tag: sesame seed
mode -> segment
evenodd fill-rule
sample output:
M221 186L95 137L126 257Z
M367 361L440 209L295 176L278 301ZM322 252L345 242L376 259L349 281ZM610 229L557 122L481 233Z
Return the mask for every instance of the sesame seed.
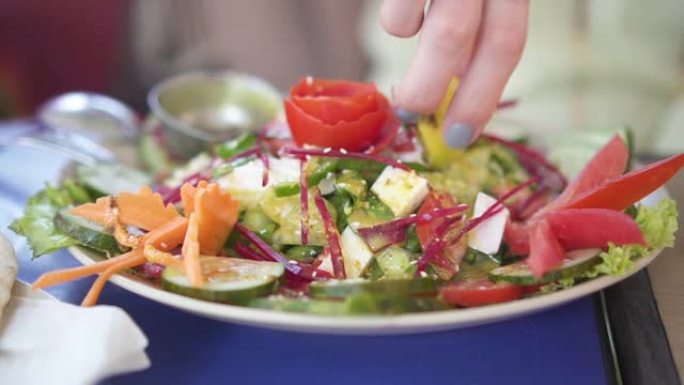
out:
M332 148L331 147L327 147L323 149L323 151L324 153L328 153L332 151Z
M346 149L342 148L341 147L340 151L342 154L346 154L348 153Z
M311 76L307 76L305 79L306 84L308 85L312 85L313 83L313 77Z
M421 271L420 274L420 275L422 278L426 278L428 275L425 271Z

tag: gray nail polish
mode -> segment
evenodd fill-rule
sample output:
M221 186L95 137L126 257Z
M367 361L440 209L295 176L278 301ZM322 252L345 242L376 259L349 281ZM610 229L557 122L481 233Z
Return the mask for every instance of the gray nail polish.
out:
M465 124L458 123L454 123L445 130L444 135L444 139L448 145L454 148L463 148L467 147L470 143L472 139L474 131L471 127Z
M397 107L395 111L397 116L398 116L401 121L406 124L415 124L418 122L419 114L416 113L405 109L400 107Z

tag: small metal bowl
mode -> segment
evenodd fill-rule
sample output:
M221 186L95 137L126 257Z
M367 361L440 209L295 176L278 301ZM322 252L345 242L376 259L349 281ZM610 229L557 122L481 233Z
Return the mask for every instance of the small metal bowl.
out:
M213 144L233 138L243 133L257 131L267 123L275 118L282 107L282 98L278 90L265 81L252 76L233 72L197 72L184 74L165 80L154 87L148 94L148 104L152 112L162 123L165 146L171 156L181 159L187 159Z

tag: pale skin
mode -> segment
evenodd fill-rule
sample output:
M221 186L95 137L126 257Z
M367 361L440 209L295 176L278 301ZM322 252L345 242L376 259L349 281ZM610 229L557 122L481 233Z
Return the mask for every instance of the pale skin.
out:
M409 37L421 32L418 46L405 78L394 87L394 101L400 109L402 118L411 120L418 113L430 113L436 110L445 94L450 80L456 76L460 78L460 85L449 108L444 125L444 139L453 147L465 147L478 137L494 112L508 80L520 59L526 39L529 5L527 0L432 0L426 12L425 7L427 0L384 0L381 11L381 24L388 33L398 37Z

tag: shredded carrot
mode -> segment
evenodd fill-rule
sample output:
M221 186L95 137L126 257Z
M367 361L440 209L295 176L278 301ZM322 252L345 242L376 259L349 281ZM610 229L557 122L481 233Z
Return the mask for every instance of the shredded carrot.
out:
M168 252L162 251L150 244L146 244L144 247L144 255L147 261L151 263L159 264L165 266L172 266L182 268L183 264L182 260L176 256Z
M202 188L197 191L194 202L194 214L197 214L200 251L202 255L216 255L221 251L227 240L238 218L239 209L237 201L232 199L230 193L221 190L217 184L209 184L206 188Z
M198 224L198 216L196 212L190 215L187 232L186 233L182 248L182 254L184 263L185 273L190 283L196 287L201 287L204 281L199 258L200 256L200 246L198 238L199 233Z
M129 258L133 251L99 262L89 265L80 266L73 268L57 270L43 274L32 284L32 289L40 289L57 285L102 272L121 261Z
M140 251L140 249L136 249L135 251L128 253L127 257L108 267L107 269L100 273L100 276L95 281L81 304L83 306L91 306L95 305L103 289L105 284L112 276L120 271L140 265L145 262L145 257Z

